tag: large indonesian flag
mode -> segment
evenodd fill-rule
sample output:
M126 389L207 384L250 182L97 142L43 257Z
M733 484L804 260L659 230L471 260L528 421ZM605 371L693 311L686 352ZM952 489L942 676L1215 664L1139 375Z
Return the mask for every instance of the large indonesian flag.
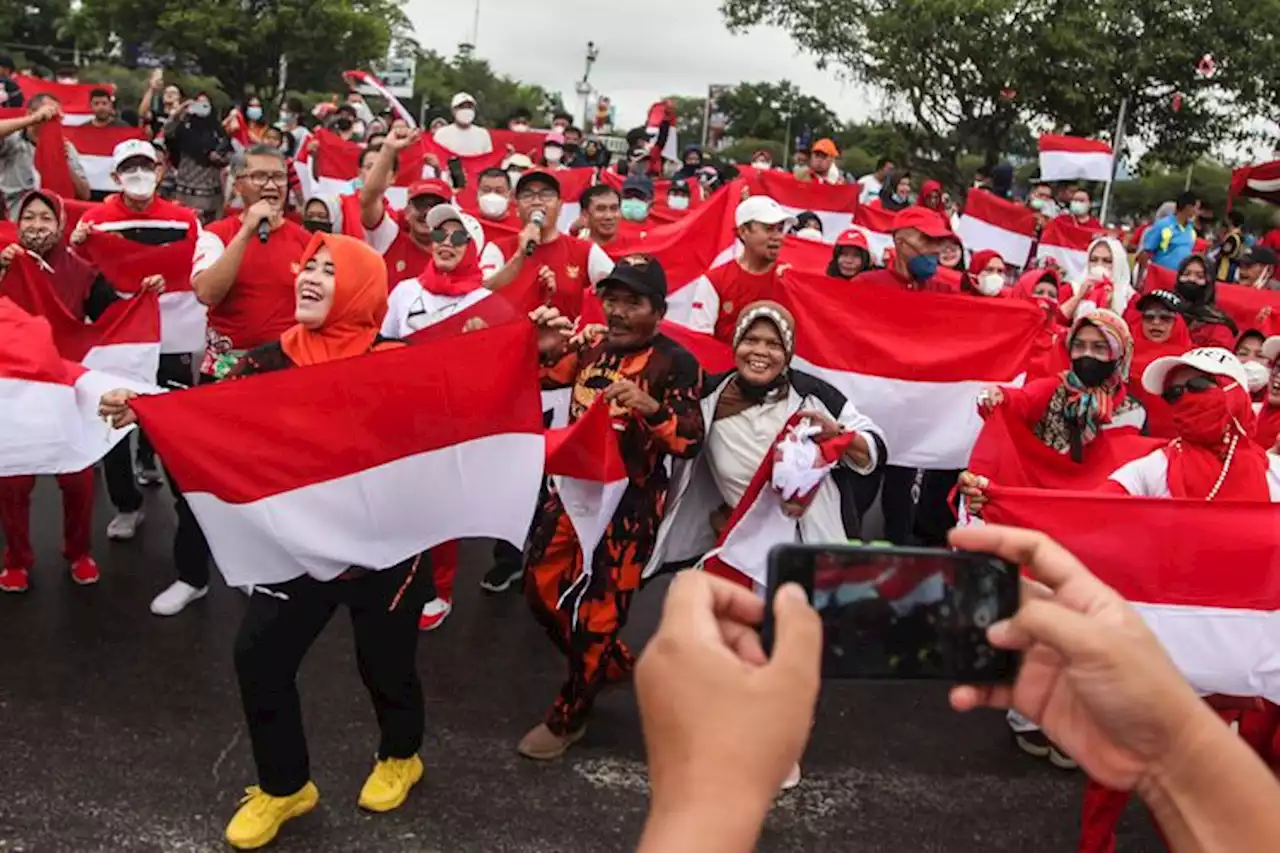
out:
M0 295L9 298L21 309L48 322L58 351L64 359L144 383L153 383L156 377L160 350L160 316L156 294L148 293L114 303L92 324L71 314L58 297L43 261L23 251L15 255L0 286Z
M793 174L777 170L744 169L740 175L752 195L768 195L793 215L807 211L815 213L822 221L824 242L831 243L853 223L861 187L857 183L833 185L797 180Z
M113 169L113 153L116 145L126 140L147 138L141 129L128 127L95 127L90 124L76 125L69 124L64 121L63 136L76 148L90 188L102 192L117 192L120 188L111 177Z
M896 214L882 208L860 205L854 215L854 226L861 229L868 239L868 247L874 262L883 266L885 252L893 246L893 222Z
M64 126L70 126L86 124L92 120L92 111L90 105L90 93L96 89L104 89L115 95L115 85L98 83L90 84L75 84L61 83L25 75L16 75L14 79L23 93L27 104L37 94L49 94L57 98L62 108Z
M1034 213L1023 205L1003 199L989 192L975 189L968 193L958 228L958 233L966 249L971 253L987 249L997 251L1005 262L1021 268L1027 264L1036 232L1036 223Z
M1032 305L1011 300L974 299L968 296L910 292L893 288L865 288L855 300L826 286L827 278L788 271L782 278L785 300L795 316L797 332L795 367L814 374L834 385L864 414L881 427L888 438L890 464L931 469L959 469L965 466L981 425L975 402L979 391L989 384L1011 384L1019 381L1044 316ZM946 330L945 334L930 335L928 346L907 346L903 343L917 339L923 330Z
M1038 137L1040 179L1046 181L1062 181L1081 180L1111 182L1114 157L1112 147L1104 142L1085 138L1051 134Z
M1263 698L1280 703L1280 542L1276 504L1138 498L991 487L985 517L991 522L1041 530L1064 545L1105 582L1113 587L1140 612L1192 686L1200 693Z
M84 470L97 462L130 431L113 429L96 415L101 395L124 386L139 392L156 392L153 386L86 368L60 355L48 321L25 312L9 299L0 298L0 476L68 473Z
M488 536L522 544L526 536L543 476L544 444L534 331L530 324L510 324L438 341L137 400L134 405L144 429L189 501L229 586L279 583L304 574L328 581L354 566L383 569L447 540ZM227 441L228 435L253 436L253 441Z
M1036 253L1036 259L1053 259L1063 271L1063 279L1070 281L1082 281L1087 271L1089 247L1098 234L1091 229L1081 227L1068 217L1060 216L1049 221L1042 230Z

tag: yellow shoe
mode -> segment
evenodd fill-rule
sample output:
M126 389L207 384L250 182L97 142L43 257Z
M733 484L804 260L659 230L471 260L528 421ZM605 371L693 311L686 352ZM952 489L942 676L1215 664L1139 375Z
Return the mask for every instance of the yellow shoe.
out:
M318 803L319 793L315 783L308 781L297 793L284 797L276 797L265 793L257 786L248 787L240 807L228 825L225 834L226 840L234 847L241 850L251 850L265 846L275 838L283 824L289 820L312 811Z
M391 758L378 761L362 788L358 802L360 807L375 812L389 812L401 806L405 801L412 787L420 781L424 773L424 766L420 757L416 754L406 759Z

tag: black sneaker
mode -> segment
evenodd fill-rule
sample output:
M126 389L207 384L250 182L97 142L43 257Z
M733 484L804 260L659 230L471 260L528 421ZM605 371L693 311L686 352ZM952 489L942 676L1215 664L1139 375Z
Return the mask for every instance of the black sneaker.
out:
M523 565L519 563L513 563L505 561L501 561L494 564L483 577L480 585L483 590L492 593L500 593L505 591L520 579L523 574Z

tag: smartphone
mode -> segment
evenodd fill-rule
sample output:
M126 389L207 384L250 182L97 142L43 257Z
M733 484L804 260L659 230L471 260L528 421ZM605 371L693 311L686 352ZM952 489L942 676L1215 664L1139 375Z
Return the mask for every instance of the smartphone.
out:
M990 646L985 631L997 621L1014 616L1019 600L1019 568L989 554L938 549L837 545L779 545L768 554L768 601L784 583L795 582L804 588L823 621L822 673L824 678L941 680L956 683L1009 683L1017 674L1019 655ZM773 638L772 606L767 608L762 638L766 652L771 651Z
M461 191L466 185L466 175L459 158L453 157L448 160L447 167L450 174L453 187L455 191Z

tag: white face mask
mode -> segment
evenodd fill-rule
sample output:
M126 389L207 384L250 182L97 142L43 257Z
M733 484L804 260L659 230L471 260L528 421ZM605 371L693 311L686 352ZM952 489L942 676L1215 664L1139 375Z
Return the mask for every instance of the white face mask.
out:
M1250 394L1254 393L1265 387L1269 383L1270 373L1267 368L1256 362L1250 361L1244 363L1243 366L1247 381L1247 388Z
M985 296L996 296L1003 290L1004 284L1004 278L1001 274L993 272L987 272L978 276L976 280L976 285L979 292Z
M1109 265L1101 264L1094 264L1089 267L1088 274L1088 278L1099 279L1110 279L1112 275L1112 270Z
M481 213L488 218L496 219L505 216L509 206L509 198L498 193L486 193L478 196L478 206Z
M510 125L510 131L521 133L528 132L530 128L529 124L521 123L514 123Z
M120 182L125 194L131 198L139 200L152 198L158 182L157 174L153 171L140 170L120 176Z
M668 207L674 210L685 210L689 208L690 200L689 196L675 195L669 195L667 202Z
M1088 202L1076 201L1072 201L1069 206L1070 212L1075 216L1082 217L1088 214L1090 210L1090 206Z
M563 155L563 149L557 146L549 146L544 149L544 156L547 163L552 164L558 164L562 161Z
M458 109L454 114L455 120L458 125L464 127L470 126L473 123L476 116L476 110L469 108Z
M767 161L761 160L757 160L752 162L752 167L758 170L767 170L771 168L771 164Z
M795 232L795 236L805 239L819 241L823 240L823 236L822 232L814 228L804 228Z

